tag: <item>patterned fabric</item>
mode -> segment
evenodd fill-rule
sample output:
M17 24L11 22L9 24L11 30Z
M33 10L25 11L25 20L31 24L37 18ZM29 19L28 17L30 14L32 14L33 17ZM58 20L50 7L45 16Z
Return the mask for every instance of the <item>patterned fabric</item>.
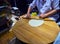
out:
M45 1L41 0L32 0L34 1L30 4L29 8L30 7L33 9L36 5L40 13L45 13L53 8L54 9L58 10L59 8L60 10L59 5L59 0L43 0ZM52 16L55 20L55 21L59 18L59 14L57 13L51 16L50 15L50 19Z

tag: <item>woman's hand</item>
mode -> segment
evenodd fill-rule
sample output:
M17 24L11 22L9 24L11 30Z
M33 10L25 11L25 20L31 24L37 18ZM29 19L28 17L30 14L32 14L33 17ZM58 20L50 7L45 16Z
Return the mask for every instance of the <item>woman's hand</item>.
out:
M22 17L26 19L27 19L31 17L30 14L27 14Z
M40 18L44 18L44 14L40 14L39 17Z
M47 16L47 14L40 14L39 18L46 18Z

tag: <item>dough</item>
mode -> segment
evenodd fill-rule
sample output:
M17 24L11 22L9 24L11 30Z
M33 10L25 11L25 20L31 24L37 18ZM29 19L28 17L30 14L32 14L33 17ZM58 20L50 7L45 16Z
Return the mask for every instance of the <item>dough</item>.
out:
M44 20L40 20L32 19L29 21L29 25L33 27L41 26L44 22Z

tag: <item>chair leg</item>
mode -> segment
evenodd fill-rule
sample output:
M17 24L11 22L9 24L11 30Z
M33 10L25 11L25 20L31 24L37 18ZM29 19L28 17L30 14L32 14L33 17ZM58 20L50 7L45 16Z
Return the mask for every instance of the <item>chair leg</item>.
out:
M53 44L53 42L52 42L48 44Z
M9 44L28 44L26 43L25 43L19 40L15 37L11 40L10 40Z

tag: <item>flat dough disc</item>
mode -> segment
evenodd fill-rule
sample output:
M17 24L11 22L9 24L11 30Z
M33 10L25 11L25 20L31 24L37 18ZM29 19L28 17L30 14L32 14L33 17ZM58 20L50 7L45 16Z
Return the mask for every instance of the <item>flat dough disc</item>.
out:
M44 20L40 20L32 19L29 21L29 25L33 27L37 27L42 25L44 22Z

